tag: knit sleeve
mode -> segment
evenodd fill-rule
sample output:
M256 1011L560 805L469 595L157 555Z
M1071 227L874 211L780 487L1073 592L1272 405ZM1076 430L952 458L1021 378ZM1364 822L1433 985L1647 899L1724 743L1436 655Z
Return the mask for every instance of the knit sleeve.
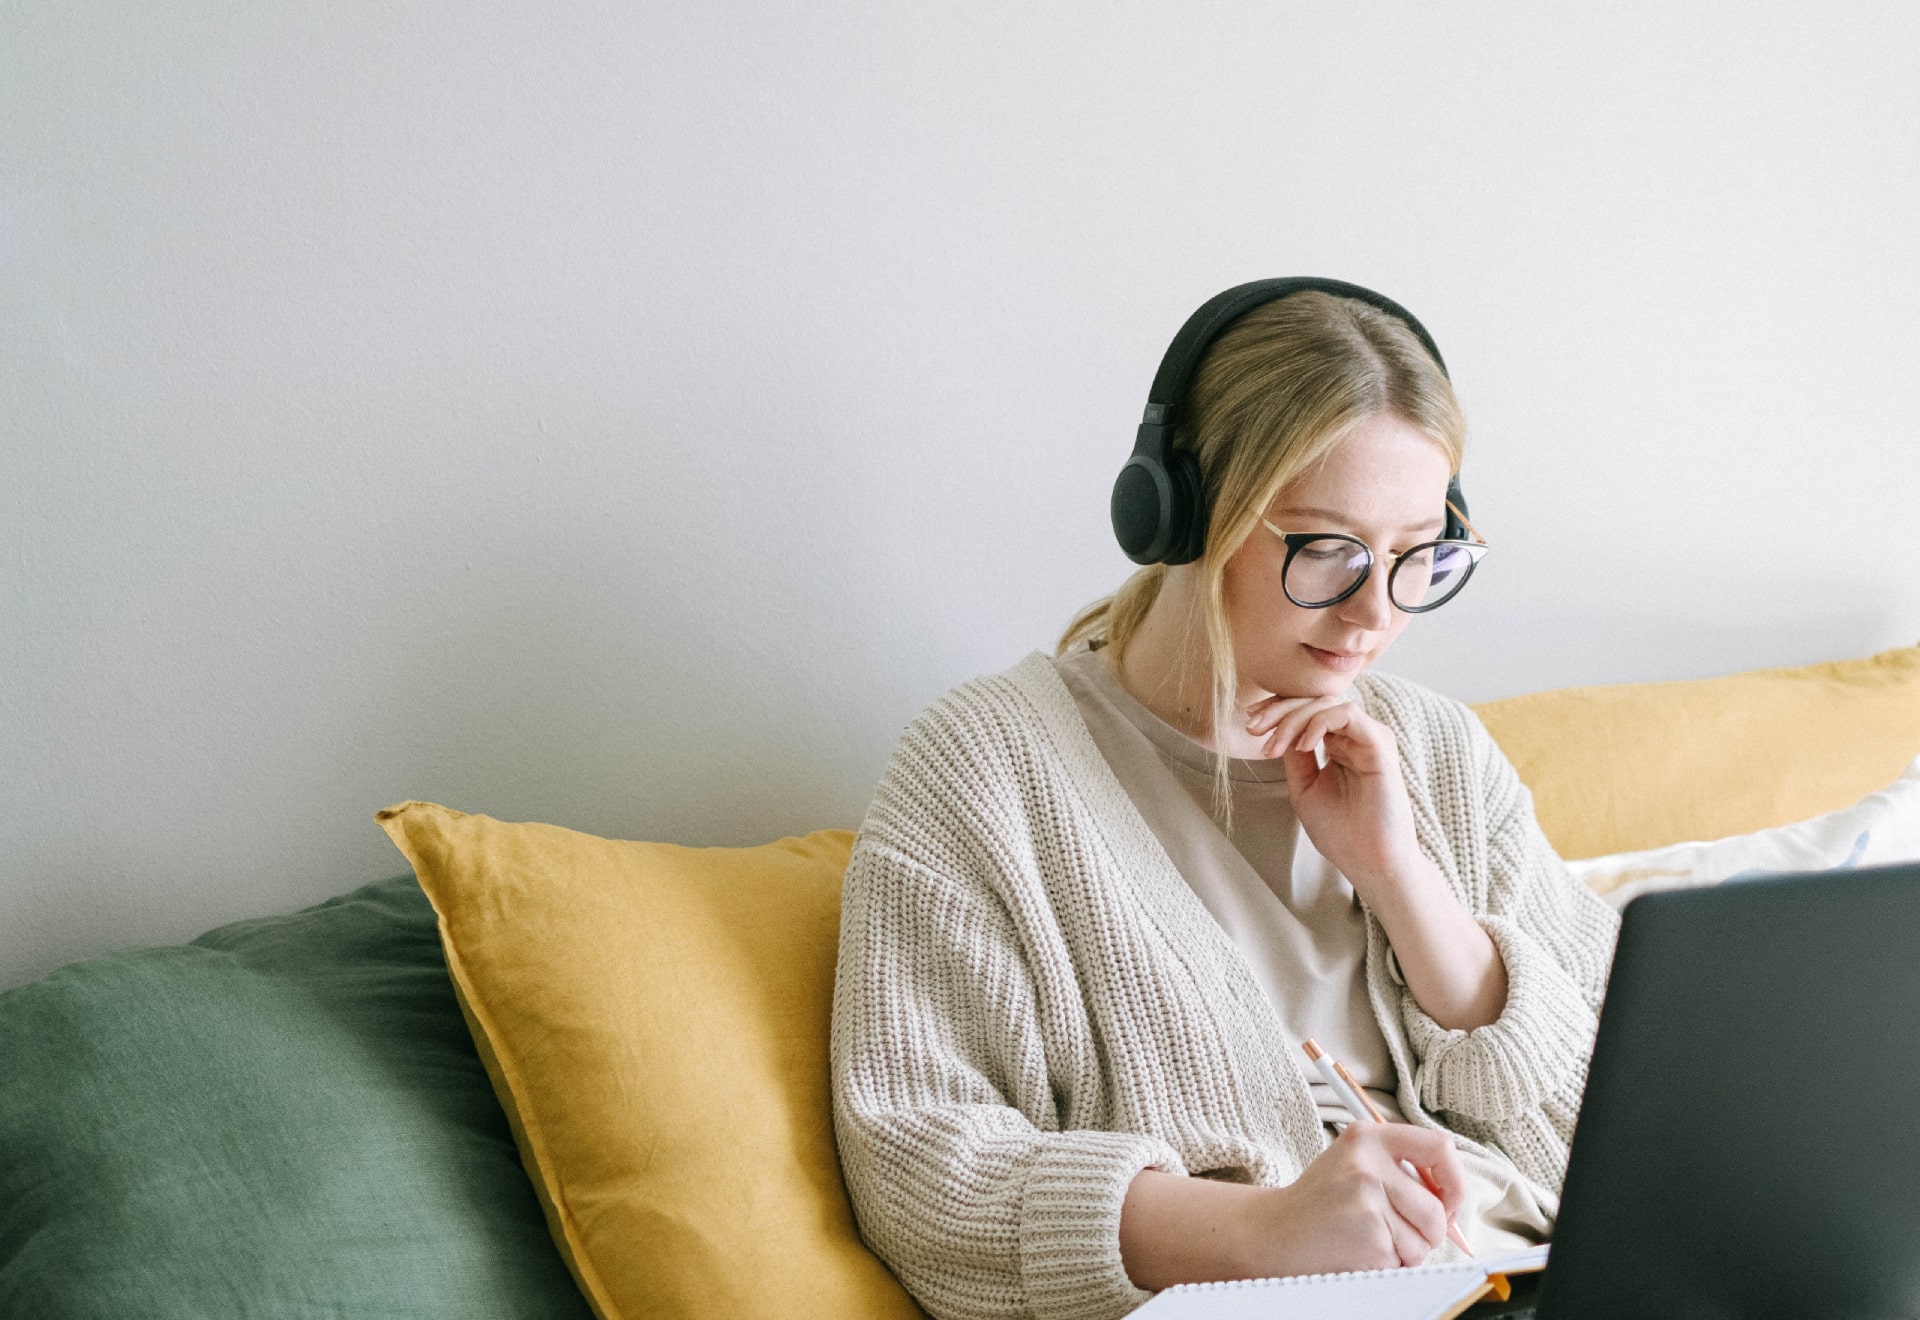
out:
M1536 1130L1563 1154L1581 1095L1618 923L1615 912L1571 875L1537 824L1530 792L1475 715L1460 705L1486 826L1486 910L1475 913L1505 962L1509 985L1507 1003L1496 1021L1469 1031L1442 1027L1421 1009L1410 992L1402 995L1402 1017L1417 1064L1416 1086L1424 1107L1492 1125L1519 1124Z
M843 1170L862 1236L929 1313L940 1320L1014 1316L1098 1320L1124 1315L1151 1297L1126 1277L1118 1247L1120 1208L1129 1183L1145 1167L1185 1173L1177 1152L1158 1138L1123 1132L1059 1129L1035 989L1006 910L988 884L968 879L966 866L937 870L871 840L863 828L845 878L831 1040L832 1109Z

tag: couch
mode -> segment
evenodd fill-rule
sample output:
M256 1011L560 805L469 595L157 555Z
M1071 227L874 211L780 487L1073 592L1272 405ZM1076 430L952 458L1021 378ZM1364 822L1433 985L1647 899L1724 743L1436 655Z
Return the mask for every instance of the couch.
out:
M832 829L747 850L620 841L407 802L379 814L413 868L298 912L224 925L185 944L89 958L0 995L0 1317L601 1317L917 1315L917 1308L860 1242L834 1160L824 1077L839 875L852 834ZM1600 889L1610 856L1767 831L1848 809L1886 786L1920 755L1920 645L1862 659L1695 681L1568 689L1490 702L1476 709L1529 786L1547 836Z

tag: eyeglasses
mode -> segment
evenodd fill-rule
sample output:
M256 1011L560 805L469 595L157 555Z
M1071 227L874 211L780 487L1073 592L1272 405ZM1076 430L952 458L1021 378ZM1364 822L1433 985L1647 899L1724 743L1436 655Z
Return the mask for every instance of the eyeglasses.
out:
M1282 587L1290 601L1301 608L1328 608L1354 595L1368 578L1375 559L1373 549L1357 537L1335 533L1287 533L1263 517L1260 521L1287 545L1287 556L1283 566ZM1388 579L1388 597L1395 607L1410 614L1431 611L1455 597L1489 548L1475 528L1460 516L1475 540L1439 539L1417 545L1393 557Z

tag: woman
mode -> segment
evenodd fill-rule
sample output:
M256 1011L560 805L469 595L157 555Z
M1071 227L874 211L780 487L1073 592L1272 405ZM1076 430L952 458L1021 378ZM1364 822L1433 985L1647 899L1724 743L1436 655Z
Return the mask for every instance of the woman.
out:
M860 830L845 881L832 1043L832 1098L843 1169L864 1238L934 1317L1117 1317L1170 1283L1386 1267L1457 1258L1450 1222L1480 1254L1549 1235L1614 936L1615 914L1572 879L1536 826L1529 795L1470 709L1415 684L1371 671L1413 616L1449 599L1483 551L1456 498L1464 424L1437 350L1405 309L1357 287L1301 280L1229 291L1197 313L1171 351L1197 361L1190 389L1173 377L1167 467L1191 462L1197 522L1143 535L1116 498L1116 528L1132 554L1150 539L1152 563L1073 621L1056 650L953 689L906 729ZM1310 1036L1342 1060L1395 1123L1352 1123L1300 1050Z

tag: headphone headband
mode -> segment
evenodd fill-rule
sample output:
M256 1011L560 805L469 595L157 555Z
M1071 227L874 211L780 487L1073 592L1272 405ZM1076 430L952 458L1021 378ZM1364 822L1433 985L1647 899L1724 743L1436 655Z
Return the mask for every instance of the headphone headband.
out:
M1193 376L1208 346L1232 323L1258 306L1301 292L1317 291L1362 301L1401 321L1415 334L1445 375L1446 365L1431 335L1408 310L1380 293L1347 282L1317 277L1288 277L1251 281L1216 294L1188 317L1166 352L1150 389L1148 408L1177 409L1185 400ZM1157 418L1142 418L1165 426L1177 419L1170 413Z
M1265 279L1241 284L1214 296L1189 316L1168 348L1153 381L1132 454L1114 484L1110 510L1114 529L1124 551L1137 563L1188 563L1203 552L1209 511L1204 483L1193 455L1174 451L1171 438L1198 366L1213 341L1239 318L1260 305L1301 292L1316 291L1361 301L1397 319L1413 332L1445 376L1447 367L1431 335L1405 307L1375 291L1343 281L1306 276ZM1463 515L1467 508L1456 477L1450 484L1447 499ZM1445 535L1452 538L1465 532L1449 507Z

